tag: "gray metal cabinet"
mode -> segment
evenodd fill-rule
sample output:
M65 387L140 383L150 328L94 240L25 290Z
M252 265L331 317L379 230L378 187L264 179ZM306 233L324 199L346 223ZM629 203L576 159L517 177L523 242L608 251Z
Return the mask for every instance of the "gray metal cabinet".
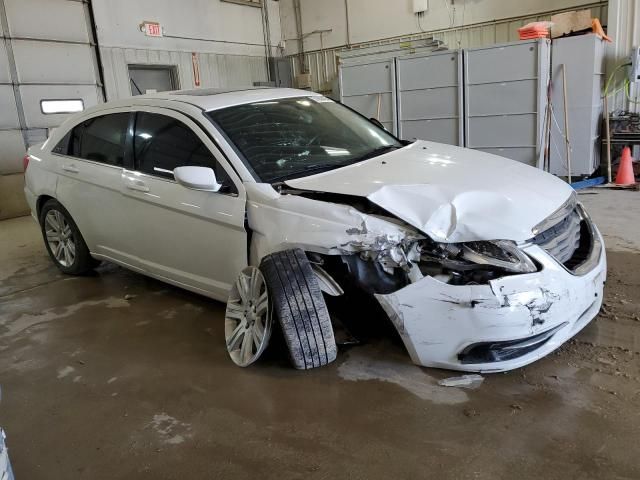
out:
M543 142L544 122L550 63L550 42L546 40L534 40L464 50L465 104L465 146L510 158L534 166L541 167L544 153Z
M464 138L462 125L463 113L462 90L462 51L444 51L422 55L398 57L396 61L398 116L398 137L405 139L420 139L456 145L463 145Z
M604 59L605 47L604 42L595 35L582 35L553 40L552 81L552 90L553 120L551 124L550 149L550 173L561 176L568 176L565 142L565 123L563 105L562 65L565 65L567 81L567 97L569 124L569 136L571 152L571 173L575 176L591 175L600 164L600 148L599 143L602 106L601 94L604 80Z
M395 63L393 58L375 59L352 61L340 65L340 101L367 117L378 117L385 128L394 134L397 134L396 107Z

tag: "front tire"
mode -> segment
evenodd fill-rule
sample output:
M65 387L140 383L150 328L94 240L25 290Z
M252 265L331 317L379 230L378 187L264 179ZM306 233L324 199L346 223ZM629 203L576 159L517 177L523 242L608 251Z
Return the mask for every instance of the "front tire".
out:
M274 253L265 257L262 261L260 268L264 275L269 291L273 312L280 323L293 365L298 369L309 369L326 365L336 359L337 349L330 317L316 277L303 250L293 249Z
M42 207L39 218L42 233L46 248L53 262L63 273L71 275L81 275L90 271L100 263L91 257L89 250L77 226L68 211L56 200L50 199Z

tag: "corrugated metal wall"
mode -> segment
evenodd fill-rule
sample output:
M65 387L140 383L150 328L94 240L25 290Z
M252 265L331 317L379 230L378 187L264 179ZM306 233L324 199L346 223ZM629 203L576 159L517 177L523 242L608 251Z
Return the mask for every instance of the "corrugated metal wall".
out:
M406 42L432 37L443 42L451 48L481 47L497 43L509 42L518 40L518 28L530 22L535 21L549 20L552 14L575 9L564 9L547 14L521 17L514 19L502 20L481 24L415 34L359 44L351 46L351 49L395 43ZM304 61L312 78L312 90L328 93L332 88L332 84L337 75L337 53L346 50L346 46L320 51L305 52ZM604 26L607 22L607 14L608 6L606 2L596 2L578 8L583 9L590 8L594 17L599 18ZM301 73L301 68L298 54L290 56L292 62L294 75ZM614 0L621 2L636 3L635 0Z
M172 66L177 67L179 88L186 89L195 87L191 52L121 48L115 47L100 47L107 98L109 100L131 96L131 90L129 78L128 65L157 65ZM254 81L267 81L267 75L265 58L260 56L233 55L196 52L199 64L201 87L215 87L252 86Z

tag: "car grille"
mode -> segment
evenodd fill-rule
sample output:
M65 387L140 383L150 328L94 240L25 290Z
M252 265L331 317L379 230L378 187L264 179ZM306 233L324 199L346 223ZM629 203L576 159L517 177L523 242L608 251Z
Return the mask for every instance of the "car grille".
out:
M563 219L557 224L540 233L534 237L533 242L545 250L559 262L563 264L571 259L574 253L579 248L581 233L581 224L582 220L578 212L574 209Z
M532 239L532 243L538 245L569 270L573 271L588 259L592 250L593 241L592 230L587 223L591 220L582 215L573 195L559 210L541 224L537 229L539 233Z

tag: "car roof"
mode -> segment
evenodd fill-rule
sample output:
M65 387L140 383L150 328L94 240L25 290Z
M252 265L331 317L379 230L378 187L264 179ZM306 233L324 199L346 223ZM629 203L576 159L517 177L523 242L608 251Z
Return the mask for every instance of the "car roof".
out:
M109 103L103 106L145 105L149 105L149 100L162 102L166 101L187 103L207 111L219 109L231 106L249 103L304 96L321 96L320 94L310 91L287 88L248 87L235 89L222 89L208 88L151 93L132 97Z

